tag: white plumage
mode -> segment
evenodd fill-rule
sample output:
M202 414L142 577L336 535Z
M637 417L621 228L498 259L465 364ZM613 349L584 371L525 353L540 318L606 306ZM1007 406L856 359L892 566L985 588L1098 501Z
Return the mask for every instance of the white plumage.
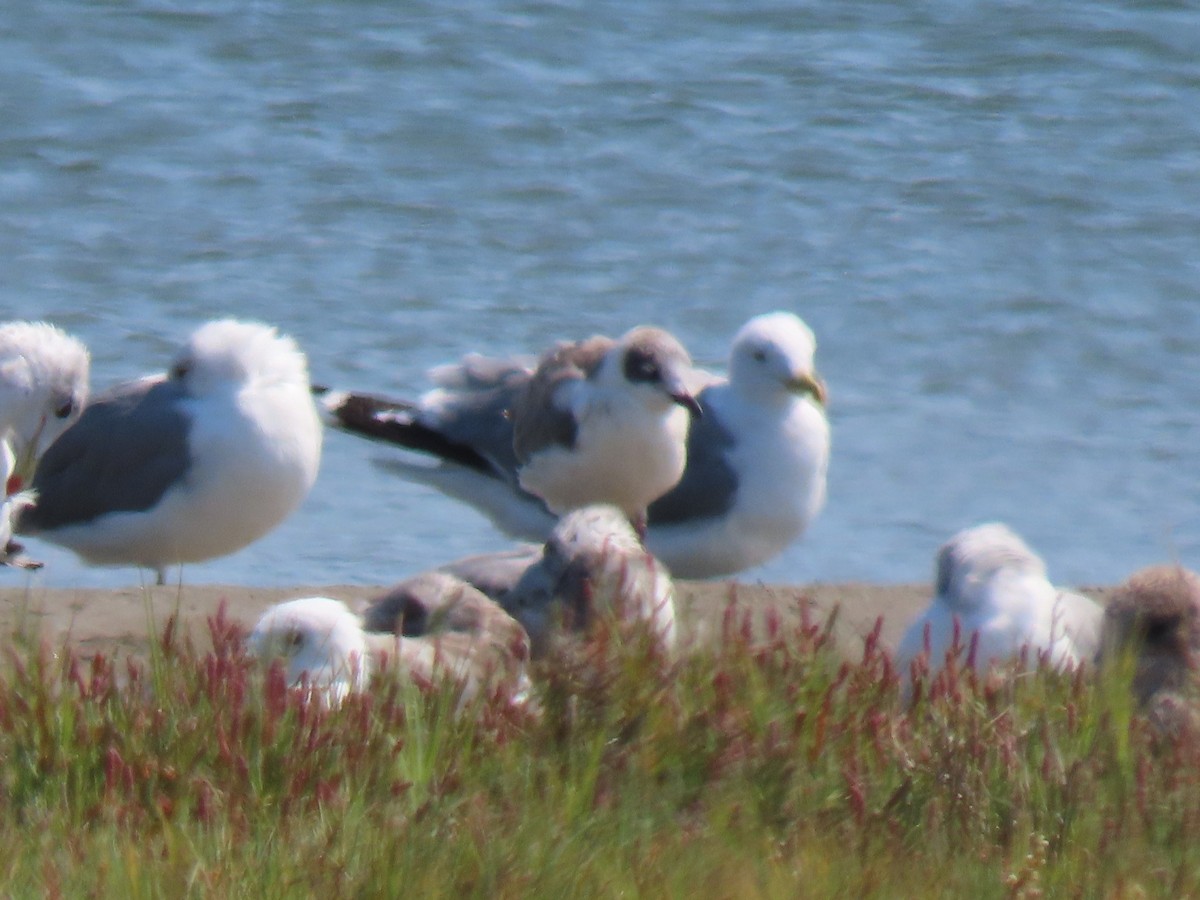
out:
M930 669L939 670L951 648L957 621L963 657L975 639L975 665L980 669L1017 657L1025 649L1030 667L1044 654L1052 665L1074 665L1093 658L1098 645L1102 610L1095 602L1083 596L1057 589L1048 581L1044 562L1007 526L993 522L961 531L940 548L937 558L935 595L928 609L909 625L894 657L901 674L907 676L911 662L925 649L925 634L928 629Z
M367 642L359 620L341 601L323 597L308 597L282 602L271 607L261 617L247 639L249 653L265 661L280 658L285 661L287 681L293 686L304 684L334 705L339 703L352 691L362 690L368 684L371 667Z
M120 386L89 405L80 419L47 451L34 479L38 504L19 519L18 530L61 544L93 564L135 564L157 570L161 582L165 566L217 557L239 550L271 530L298 507L317 478L323 431L311 397L306 360L293 341L266 325L223 319L199 327L182 349L169 373Z
M48 322L17 322L0 324L0 475L7 495L30 483L38 459L62 432L79 418L88 396L89 353L82 343Z

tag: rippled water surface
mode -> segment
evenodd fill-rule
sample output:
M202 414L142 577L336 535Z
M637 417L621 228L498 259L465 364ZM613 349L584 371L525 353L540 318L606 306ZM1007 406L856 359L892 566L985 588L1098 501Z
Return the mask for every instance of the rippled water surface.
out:
M1062 582L1104 583L1169 556L1200 566L1200 52L1200 14L1174 3L820 3L350 2L278 0L178 3L15 0L0 19L0 317L50 317L90 343L97 386L165 367L174 347L203 319L229 313L271 321L302 341L317 381L409 395L425 388L425 369L471 350L534 352L553 340L656 322L676 331L703 365L721 366L731 334L751 314L780 307L800 313L819 334L819 362L831 389L834 450L828 506L803 543L749 578L802 581L927 579L937 544L961 526L999 517L1023 533ZM267 584L389 581L433 562L508 545L478 514L375 468L382 449L331 433L318 485L301 511L265 540L229 558L187 568L184 580ZM136 583L136 571L85 569L68 554L34 543L49 566L34 582L58 586Z

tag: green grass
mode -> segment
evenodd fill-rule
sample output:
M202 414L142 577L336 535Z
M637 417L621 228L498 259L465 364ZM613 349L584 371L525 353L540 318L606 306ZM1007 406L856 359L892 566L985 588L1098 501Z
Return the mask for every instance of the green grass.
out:
M7 896L233 897L348 896L562 897L1035 896L1184 896L1200 894L1200 752L1194 739L1157 737L1130 709L1126 673L1100 680L1045 671L1006 680L950 671L924 681L906 706L887 657L871 637L851 663L835 648L830 623L748 622L731 610L721 642L668 662L647 640L604 633L588 646L565 650L538 671L540 716L486 697L461 709L450 689L424 689L381 674L370 691L330 710L286 688L280 670L263 671L241 655L239 630L220 615L210 622L212 650L199 651L168 627L149 662L91 660L16 638L0 667L0 892Z

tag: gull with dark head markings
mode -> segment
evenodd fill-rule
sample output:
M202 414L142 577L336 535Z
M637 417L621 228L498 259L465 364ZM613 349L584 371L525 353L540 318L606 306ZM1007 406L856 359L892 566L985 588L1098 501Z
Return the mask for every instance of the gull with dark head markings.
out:
M658 328L637 327L618 340L596 337L577 343L562 343L543 358L512 404L513 448L518 462L517 475L521 488L543 499L550 510L558 515L596 502L616 505L636 524L644 524L646 507L673 487L682 477L686 460L686 441L691 415L700 416L700 408L686 385L692 364L686 350L670 334Z
M168 374L148 377L117 387L89 404L80 418L45 453L35 475L36 504L19 515L16 530L65 546L93 565L142 565L157 571L160 584L169 565L206 560L234 552L263 536L297 508L317 478L323 432L310 392L306 359L291 339L262 324L221 319L201 326L187 341Z
M705 415L690 424L685 472L677 485L649 506L646 540L649 549L679 577L726 576L769 561L800 537L824 504L830 440L825 387L814 367L816 341L807 325L792 313L776 312L753 317L738 331L731 346L728 379L693 371L695 397ZM544 541L556 521L541 501L521 488L511 420L505 415L530 380L532 369L526 359L496 360L471 354L459 364L442 366L432 372L436 387L415 403L361 394L328 392L321 403L336 427L438 459L437 465L424 465L404 459L388 460L387 466L473 505L510 536Z
M1092 658L1099 643L1101 608L1088 597L1055 588L1047 578L1045 563L1013 532L1004 524L990 523L960 531L941 547L937 556L935 595L928 609L909 626L894 656L901 675L907 677L911 663L928 645L930 669L939 670L953 645L956 629L964 652L976 640L974 663L981 670L1028 652L1027 664L1033 666L1043 654L1052 665L1076 665Z

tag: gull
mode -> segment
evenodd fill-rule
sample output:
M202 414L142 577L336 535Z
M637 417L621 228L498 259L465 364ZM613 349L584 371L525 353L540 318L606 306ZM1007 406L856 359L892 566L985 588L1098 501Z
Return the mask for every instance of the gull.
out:
M396 635L398 662L409 670L419 672L428 682L436 674L449 675L462 684L465 696L475 696L482 688L498 689L512 702L522 704L529 698L530 685L526 670L531 645L525 629L488 596L464 580L444 571L430 571L406 579L371 601L361 617L366 632Z
M262 615L247 638L247 648L250 654L265 661L281 657L286 663L286 676L291 687L306 685L309 691L333 705L338 705L353 691L362 691L369 681L370 667L368 644L359 620L341 601L325 597L305 597L274 604Z
M39 459L46 449L64 430L78 419L88 396L89 353L82 343L47 322L18 322L0 324L0 471L7 495L15 493L30 481Z
M693 372L695 397L705 414L689 428L686 468L678 485L648 507L647 547L676 575L687 578L727 576L767 562L794 544L824 506L831 433L825 411L826 389L814 366L816 342L811 329L791 312L775 312L753 317L737 332L731 345L728 377ZM473 354L458 363L439 367L431 373L436 387L414 403L364 394L326 391L321 404L332 423L341 429L400 446L439 461L431 466L396 459L387 464L405 475L473 505L503 531L520 539L544 540L556 521L541 501L521 487L511 421L505 414L532 376L528 359L492 359Z
M1157 565L1138 570L1114 590L1105 607L1101 642L1096 661L1103 665L1127 652L1134 654L1133 688L1136 698L1143 707L1170 706L1194 681L1200 647L1200 575L1178 565Z
M623 623L642 623L666 651L674 648L676 641L674 587L667 569L645 549L624 512L611 505L600 504L571 511L559 521L542 551L510 588L496 597L501 606L523 626L530 636L534 657L544 655L558 631L586 631L601 616Z
M700 408L685 384L692 362L683 345L662 329L644 326L631 329L617 341L598 336L578 343L562 343L543 357L514 400L510 411L519 485L542 500L557 515L597 502L617 505L634 523L644 526L647 506L679 482L686 462L686 441L691 415L700 416Z
M953 645L956 630L963 653L975 641L974 663L980 671L1026 652L1031 667L1042 654L1054 666L1073 665L1092 659L1099 644L1101 608L1087 597L1055 588L1048 580L1044 562L1006 525L991 522L958 532L937 553L935 594L929 607L909 626L896 651L895 662L902 675L909 672L912 661L927 648L931 669L940 669Z
M37 503L17 516L17 531L65 546L91 564L136 565L155 569L162 584L166 566L209 559L237 551L267 533L297 508L315 481L321 453L322 427L311 396L306 359L291 339L262 324L226 319L206 323L191 335L167 374L147 377L115 388L91 402L80 417L44 454L33 481Z
M289 686L306 686L333 706L342 702L350 693L365 690L374 671L393 670L430 684L447 677L459 683L464 701L485 689L500 689L513 704L523 704L528 698L529 683L523 666L528 657L528 640L523 629L486 597L462 581L447 575L430 573L396 587L373 602L363 617L353 612L341 601L330 597L303 597L268 607L247 638L247 650L261 660L284 659Z
M78 419L88 395L89 355L84 345L55 326L45 322L14 321L0 324L0 486L0 564L36 568L39 564L20 556L20 546L12 542L13 521L20 511L29 506L35 495L21 488L31 480L38 461L47 447L68 427Z

